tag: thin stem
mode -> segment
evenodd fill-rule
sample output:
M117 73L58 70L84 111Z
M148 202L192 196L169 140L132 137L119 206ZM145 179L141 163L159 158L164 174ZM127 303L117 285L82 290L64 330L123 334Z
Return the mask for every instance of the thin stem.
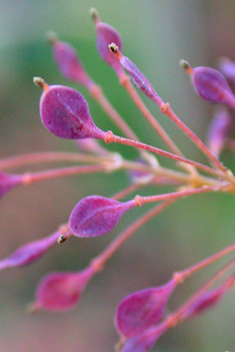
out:
M118 250L120 246L130 238L135 231L136 231L147 222L166 208L171 204L172 204L174 200L167 200L169 201L159 204L145 214L137 220L134 222L126 229L116 238L109 245L104 251L92 260L91 265L95 267L97 272L101 271L102 270L104 265L111 256Z
M165 200L171 199L174 200L188 196L196 194L204 193L214 191L218 191L222 189L223 187L227 187L228 186L227 182L222 184L214 186L204 186L200 188L193 189L189 189L181 191L164 194L156 195L152 196L142 197L138 195L135 197L135 201L137 206L141 206L144 204Z
M234 251L235 251L235 243L234 243L208 258L205 259L200 262L195 264L189 268L186 269L179 272L174 273L173 277L178 281L181 283L187 278L196 272L202 269L220 259L226 255Z
M210 150L201 140L190 128L186 126L183 122L174 112L171 108L169 103L164 103L161 107L160 111L168 116L185 134L189 136L189 137L201 150L213 163L217 168L223 172L225 172L229 170L225 167L223 165L214 155Z
M118 200L123 199L123 198L137 190L137 189L141 187L141 185L136 183L137 184L132 184L128 186L119 192L112 196L113 199Z
M84 154L77 153L57 152L43 152L39 153L34 153L24 154L16 156L3 159L0 160L0 170L6 169L25 166L25 165L32 164L48 162L84 162L97 163L102 162L108 159L108 156L100 156ZM110 152L110 160L114 157Z
M171 150L177 155L182 156L182 154L176 145L157 121L152 115L143 102L135 90L132 85L129 77L125 75L123 75L120 79L120 84L125 88L132 98L136 105L143 114L147 120L154 128L158 133L159 135L170 149Z
M193 295L189 300L185 303L174 313L170 315L166 318L166 323L168 327L171 327L176 325L180 322L184 320L184 315L185 311L199 299L221 278L229 271L234 267L235 263L235 259L234 258L228 263L218 272L209 280L197 291Z
M26 173L22 176L23 182L21 182L25 185L31 184L35 182L42 181L48 179L63 177L64 177L76 174L94 173L95 172L104 171L104 166L102 165L86 165L84 166L76 166L68 168L63 168L51 170L41 171L43 172L31 173Z
M126 145L146 150L153 153L164 156L171 159L189 164L194 166L204 171L220 177L224 179L228 179L228 176L218 170L218 171L200 163L185 158L171 153L155 147L139 142L114 135L111 131L106 132L106 136L104 141L107 143L117 143Z

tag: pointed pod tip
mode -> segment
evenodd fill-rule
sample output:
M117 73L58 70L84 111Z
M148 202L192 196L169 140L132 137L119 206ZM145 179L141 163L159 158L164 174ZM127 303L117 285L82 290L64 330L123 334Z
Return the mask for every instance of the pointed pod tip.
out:
M99 22L99 16L98 11L94 8L92 7L89 11L90 17L93 18L91 19L95 21L95 23Z
M53 31L48 31L46 34L47 41L53 46L58 40L57 34Z
M193 70L189 63L185 60L181 59L179 63L181 67L182 66L187 72L187 73L192 74Z
M33 80L33 82L35 85L44 89L44 91L48 91L49 89L49 87L47 83L40 77L34 77Z
M113 52L120 60L122 57L122 55L120 51L118 46L114 43L112 43L108 45L110 51Z

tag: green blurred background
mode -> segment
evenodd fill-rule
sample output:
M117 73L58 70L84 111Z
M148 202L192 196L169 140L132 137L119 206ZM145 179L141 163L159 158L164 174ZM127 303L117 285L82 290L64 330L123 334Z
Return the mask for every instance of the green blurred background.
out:
M70 41L78 50L85 67L95 81L102 86L109 99L143 141L158 146L163 146L126 94L119 86L115 74L99 58L96 49L94 28L88 13L90 7L96 7L103 21L115 27L122 36L124 44L124 54L130 57L150 80L159 94L200 137L205 140L207 126L213 114L213 106L199 99L194 93L185 74L179 67L178 63L181 58L188 60L193 66L202 65L215 67L217 58L225 55L234 59L235 13L235 1L217 1L129 0L111 1L51 0L47 1L1 0L0 27L0 117L1 124L0 156L5 157L24 153L49 150L76 151L75 145L69 141L60 140L48 133L41 124L38 109L38 103L41 91L32 84L32 76L41 76L50 84L70 84L60 76L52 58L51 49L44 38L47 30L54 30L62 40ZM60 270L78 270L84 267L94 255L98 254L127 224L147 209L130 211L109 235L91 240L71 239L62 246L55 246L44 258L27 268L10 270L1 273L0 308L0 352L56 351L60 352L111 351L118 338L112 323L115 309L118 303L126 294L141 288L162 284L169 279L173 271L182 269L206 257L233 242L235 223L233 214L234 197L214 194L200 196L180 201L142 228L107 264L103 272L90 283L79 305L71 312L60 314L41 313L31 316L25 313L25 305L32 300L36 284L46 272ZM128 183L127 176L121 172L108 175L97 175L57 180L14 190L1 200L0 207L1 235L0 258L5 257L19 246L31 240L43 237L55 231L58 225L67 221L71 210L80 198L90 194L112 195ZM223 301L217 309L195 320L167 332L159 341L152 351L230 351L235 349L234 327L235 321L234 290ZM187 138L162 116L153 104L143 97L144 101L187 156L202 162L207 162ZM173 309L179 304L211 274L216 270L215 266L191 279L176 291L169 308ZM89 102L91 114L99 127L118 132L82 87L81 90ZM224 151L222 158L225 164L234 170L234 157ZM119 150L132 159L136 154L128 148L110 146L110 150ZM140 191L144 194L164 192L163 188Z

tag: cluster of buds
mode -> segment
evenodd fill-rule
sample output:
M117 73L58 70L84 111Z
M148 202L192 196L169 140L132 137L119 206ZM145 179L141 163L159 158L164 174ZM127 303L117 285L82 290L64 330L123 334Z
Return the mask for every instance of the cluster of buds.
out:
M71 236L91 238L104 235L110 232L127 212L134 208L150 203L158 203L123 230L99 255L92 259L87 267L77 272L51 272L41 279L36 290L35 301L29 305L30 312L42 309L52 311L63 311L73 308L79 301L82 293L92 277L102 270L107 261L142 225L181 198L208 192L235 193L235 179L231 171L224 166L220 159L221 150L229 146L235 148L235 142L230 139L229 132L232 121L230 109L235 110L235 97L226 79L235 80L235 64L227 60L221 61L220 71L206 67L192 68L187 61L181 60L181 64L190 76L192 84L197 94L208 101L223 105L218 107L208 132L208 139L206 144L175 114L169 103L164 102L144 75L131 60L122 54L123 46L120 34L108 24L101 22L96 10L92 9L91 16L94 21L97 35L97 49L102 59L113 68L117 75L120 83L127 91L148 122L162 139L166 146L166 150L139 141L136 135L105 97L101 89L86 72L74 48L67 43L60 41L53 32L47 36L52 45L54 57L60 71L65 78L84 86L122 132L123 136L116 135L111 131L104 131L95 124L90 114L87 102L80 92L70 87L58 85L49 85L41 78L35 77L33 82L44 90L40 100L40 114L42 123L49 132L60 138L75 140L79 151L75 153L50 152L26 155L0 160L0 198L16 186L27 185L47 179L97 172L114 172L121 169L129 173L130 185L109 198L98 195L87 196L79 201L72 211L67 223L60 226L57 231L45 238L24 245L6 258L0 261L0 270L31 264L42 256L56 243L62 243ZM175 272L165 285L147 288L133 293L122 299L116 310L115 325L121 341L115 347L122 352L148 352L159 338L170 328L188 319L193 318L211 308L215 307L222 298L235 285L235 259L230 260L187 300L171 314L166 315L166 307L177 286L184 283L185 279L235 250L235 243L228 247L180 272ZM185 157L175 143L146 107L137 92L139 90L155 103L162 113L169 117L196 145L207 157L210 165L206 165ZM5 169L48 160L52 163L58 161L73 161L74 166L48 170L35 173L9 174ZM130 161L120 154L111 152L99 142L116 143L136 148L139 153L139 159ZM161 185L175 187L173 192L143 196L136 194L137 189L148 186ZM178 169L161 166L156 155L161 155L172 160ZM129 201L123 201L124 197L130 197ZM132 81L137 89L132 86Z

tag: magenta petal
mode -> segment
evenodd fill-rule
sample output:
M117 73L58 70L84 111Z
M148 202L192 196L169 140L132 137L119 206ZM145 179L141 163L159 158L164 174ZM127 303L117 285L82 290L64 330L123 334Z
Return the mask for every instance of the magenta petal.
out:
M120 61L120 62L123 67L130 75L133 82L139 90L140 90L151 99L156 102L156 104L160 106L163 102L155 91L150 83L147 79L135 64L128 58L124 56L123 55Z
M140 335L131 338L127 340L127 341L124 345L121 350L121 352L148 352L154 345L157 341L164 333L167 329L165 324L162 324L155 328L151 328L149 329L144 333Z
M16 186L21 184L22 182L22 176L18 175L12 175L4 173L0 171L0 198L6 194L9 191Z
M212 68L206 67L195 67L193 71L191 78L192 78L192 82L195 88L197 93L203 98L210 101L220 103L229 103L231 98L234 96L223 74L216 70Z
M92 138L105 139L105 133L98 128L94 123L90 115L87 103L83 95L74 89L64 86L54 85L56 86L51 86L42 94L40 102L40 113L43 124L50 132L59 137L67 139Z
M56 243L58 238L60 234L61 233L57 232L55 233L54 233L50 236L37 241L32 242L27 244L20 247L8 257L0 261L0 270L1 270L12 267L17 267L29 265L41 257Z
M166 305L169 298L176 286L176 282L173 279L166 284L162 286L154 288L145 289L131 294L124 299L119 305L117 309L115 321L118 330L121 335L129 338L138 335L142 333L149 328L153 326L158 324L163 318L165 310Z
M53 311L62 311L70 309L75 306L78 302L87 284L93 275L94 271L90 266L84 270L77 272L73 273L69 272L59 273L52 273L48 274L42 278L38 285L36 292L36 298L34 303L32 304L35 309L41 309Z
M107 198L100 196L91 196L83 199L77 204L70 215L69 224L71 230L76 236L81 237L93 237L100 236L109 232L117 223L123 214L135 206L135 202L133 201L122 203L113 199Z
M53 46L53 52L55 60L61 72L64 77L77 82L80 84L87 86L90 82L90 80L83 67L74 48L69 44L65 42L59 41L55 41L54 45Z
M231 117L228 111L224 108L216 111L215 115L209 126L207 137L207 143L209 147L209 149L213 152L216 157L219 157L221 151L225 144L226 140L228 137L229 129L231 122Z
M97 37L97 47L99 54L107 64L111 66L116 72L119 76L123 73L121 65L118 58L110 52L108 45L112 43L115 43L122 52L122 40L120 35L117 31L117 30L107 24L102 22L98 22L96 25Z

